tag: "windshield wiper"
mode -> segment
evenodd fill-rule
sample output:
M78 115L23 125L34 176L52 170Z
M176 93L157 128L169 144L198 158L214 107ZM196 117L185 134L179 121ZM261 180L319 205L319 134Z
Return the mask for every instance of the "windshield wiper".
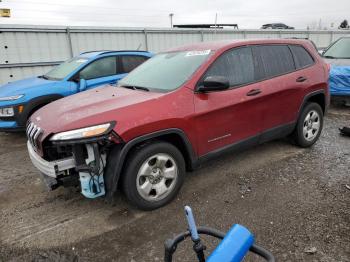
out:
M41 79L49 80L49 78L47 76L43 75L39 76L37 77L39 78L43 78Z
M119 87L129 88L127 89L137 90L150 91L148 88L139 86L129 85L122 85Z
M323 58L335 59L335 57L327 55L322 57L325 57Z

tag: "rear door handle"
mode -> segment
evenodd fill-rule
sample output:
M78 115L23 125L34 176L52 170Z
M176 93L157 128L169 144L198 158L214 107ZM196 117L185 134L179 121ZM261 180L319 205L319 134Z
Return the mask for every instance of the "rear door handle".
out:
M305 77L301 76L297 78L296 81L297 82L303 82L307 80L307 78Z
M262 91L259 89L253 89L251 90L245 95L250 96L254 96L260 94Z

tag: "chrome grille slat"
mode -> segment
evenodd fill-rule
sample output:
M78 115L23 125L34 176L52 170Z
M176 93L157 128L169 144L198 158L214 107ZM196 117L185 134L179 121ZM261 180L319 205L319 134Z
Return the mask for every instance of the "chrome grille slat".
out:
M39 137L42 133L42 129L34 124L35 123L30 123L27 127L26 131L29 142L33 145L34 148L37 148L38 144L38 139Z
M36 130L36 125L33 125L33 128L31 130L29 135L31 143L34 145L33 137L34 133Z
M34 146L37 147L37 140L39 136L41 133L41 128L39 127L38 126L37 131L34 136L34 140L33 138L34 142Z
M26 133L28 136L28 131L32 124L33 123L29 123L26 128Z
M31 140L34 147L35 145L35 139L34 139L37 132L37 128L35 125L35 127L31 133Z
M27 135L29 139L29 135L34 125L35 124L31 123L28 125L27 131Z

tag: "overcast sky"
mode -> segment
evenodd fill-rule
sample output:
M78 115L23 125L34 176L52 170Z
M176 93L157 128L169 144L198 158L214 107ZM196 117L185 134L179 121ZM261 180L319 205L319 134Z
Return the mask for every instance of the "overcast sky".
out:
M35 24L58 25L76 25L124 27L170 27L169 13L174 13L173 20L175 24L198 23L214 23L216 12L218 16L218 23L237 23L240 28L249 29L260 28L263 23L282 22L299 29L304 29L308 26L315 29L321 24L322 28L326 27L330 28L333 22L336 28L344 18L350 20L350 0L233 0L202 1L198 0L127 0L121 1L111 0L0 0L0 8L11 8L12 18L0 18L0 24Z

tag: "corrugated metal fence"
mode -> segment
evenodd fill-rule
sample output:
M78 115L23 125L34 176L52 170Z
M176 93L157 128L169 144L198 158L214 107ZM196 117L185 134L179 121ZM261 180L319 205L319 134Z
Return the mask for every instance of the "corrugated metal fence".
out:
M158 52L173 47L190 43L218 40L258 38L289 38L293 37L304 38L308 38L314 41L319 48L327 47L330 43L342 36L350 36L350 31L310 31L288 30L223 30L205 29L201 30L195 29L163 29L147 28L143 29L125 28L64 27L54 26L40 26L0 25L0 84L2 84L29 76L43 74L56 64L80 53L84 51L99 50L128 50L132 49L147 50L154 52Z

